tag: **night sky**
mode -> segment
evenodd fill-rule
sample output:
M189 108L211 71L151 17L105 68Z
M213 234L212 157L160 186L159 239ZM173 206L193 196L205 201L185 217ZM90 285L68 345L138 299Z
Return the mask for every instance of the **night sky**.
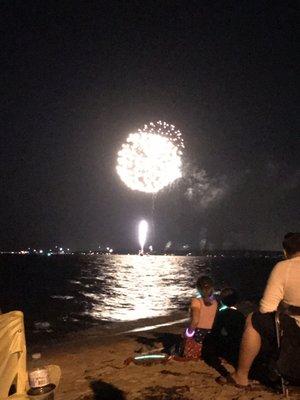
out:
M184 154L184 177L157 194L154 204L155 234L154 243L162 249L169 240L176 246L189 243L192 247L279 249L283 233L299 229L300 210L299 126L297 118L296 51L297 1L270 1L78 1L61 2L8 0L0 3L1 54L1 144L0 249L15 249L31 246L41 248L61 244L74 249L109 245L115 248L136 246L136 224L141 217L152 218L152 195L129 190L122 182L115 171L117 152L128 134L149 121L163 120L174 123L183 132L186 148Z

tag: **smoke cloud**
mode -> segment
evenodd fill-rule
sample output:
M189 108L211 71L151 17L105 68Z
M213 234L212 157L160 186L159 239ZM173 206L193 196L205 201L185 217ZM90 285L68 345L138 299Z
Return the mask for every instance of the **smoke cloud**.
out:
M184 177L185 187L184 195L192 204L198 208L205 209L209 207L215 203L221 200L227 192L228 188L225 177L217 178L212 178L208 176L207 172L203 169L199 170L194 168L192 170L190 169L186 172Z

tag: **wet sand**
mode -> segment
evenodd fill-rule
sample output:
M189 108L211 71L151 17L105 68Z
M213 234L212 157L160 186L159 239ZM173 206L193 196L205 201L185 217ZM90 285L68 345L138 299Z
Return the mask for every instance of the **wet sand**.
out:
M123 332L134 329L138 326L150 325L149 321L140 321L136 323L123 323L111 329L101 330L97 327L69 335L60 340L55 339L50 343L40 345L28 344L28 352L41 351L46 363L60 365L62 372L61 382L56 394L56 400L192 400L212 400L216 399L225 400L256 400L283 399L283 396L270 392L262 386L255 385L250 392L230 386L221 386L214 382L218 374L202 361L181 362L172 360L164 364L136 365L132 363L125 365L124 361L129 357L160 349L173 340L183 331L184 323L137 332L125 333ZM151 325L164 324L172 320L168 318L157 318L151 321ZM290 400L300 399L300 393L291 393ZM178 320L186 315L177 315Z

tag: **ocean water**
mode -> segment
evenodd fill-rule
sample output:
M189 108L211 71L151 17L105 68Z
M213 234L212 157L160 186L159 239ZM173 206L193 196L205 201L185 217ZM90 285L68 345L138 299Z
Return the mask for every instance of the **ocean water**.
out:
M117 321L123 322L169 315L178 311L188 310L190 298L195 295L195 282L200 275L209 274L214 278L216 290L226 286L234 286L240 293L241 299L256 302L261 297L268 275L279 258L262 256L255 257L244 257L230 256L222 257L146 256L142 257L135 255L104 255L82 256L78 255L38 256L10 256L0 256L0 307L3 312L19 309L25 313L26 331L33 335L70 332L94 326L104 326Z

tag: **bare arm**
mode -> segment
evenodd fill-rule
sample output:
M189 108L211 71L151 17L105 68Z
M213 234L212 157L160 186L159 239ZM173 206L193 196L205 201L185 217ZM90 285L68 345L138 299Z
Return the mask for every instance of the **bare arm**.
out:
M192 328L196 328L198 324L200 317L200 304L197 299L193 299L191 305L191 320L190 327Z

